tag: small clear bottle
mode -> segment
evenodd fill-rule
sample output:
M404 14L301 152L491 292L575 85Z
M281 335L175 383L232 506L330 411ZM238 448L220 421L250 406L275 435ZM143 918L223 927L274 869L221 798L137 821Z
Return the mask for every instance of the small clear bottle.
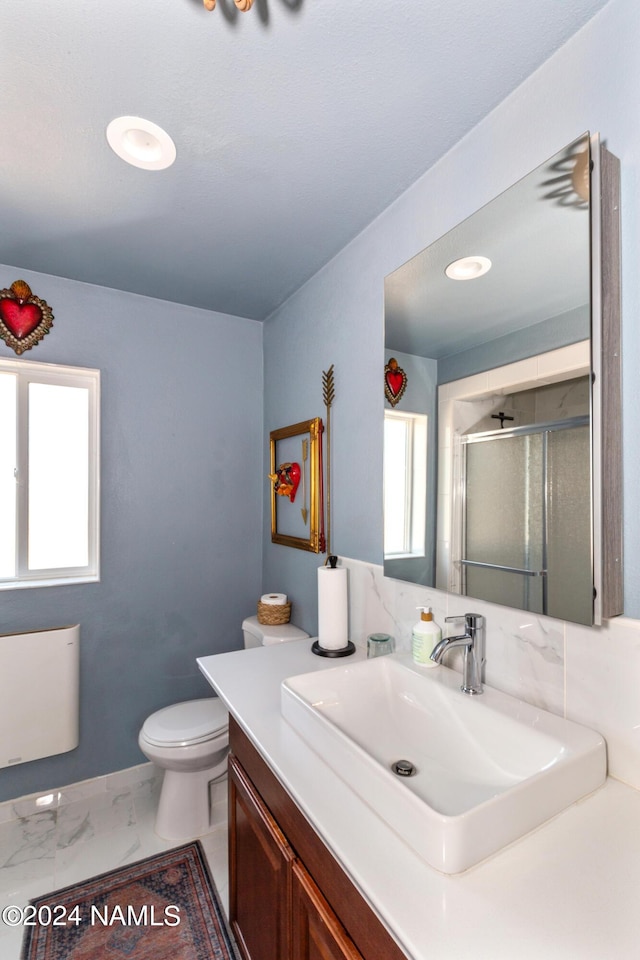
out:
M430 659L430 655L442 636L442 630L433 619L433 615L430 607L417 607L421 612L421 619L414 624L412 631L412 656L415 663L428 668L438 666L435 662Z

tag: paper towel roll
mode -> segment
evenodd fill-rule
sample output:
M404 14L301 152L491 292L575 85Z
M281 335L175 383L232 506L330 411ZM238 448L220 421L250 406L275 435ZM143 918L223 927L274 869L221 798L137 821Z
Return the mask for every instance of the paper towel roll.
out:
M268 594L262 595L260 599L263 604L272 605L283 605L287 603L287 595L280 593L270 593Z
M347 574L346 568L334 568L327 566L318 567L318 645L325 650L343 649L348 643L348 607Z

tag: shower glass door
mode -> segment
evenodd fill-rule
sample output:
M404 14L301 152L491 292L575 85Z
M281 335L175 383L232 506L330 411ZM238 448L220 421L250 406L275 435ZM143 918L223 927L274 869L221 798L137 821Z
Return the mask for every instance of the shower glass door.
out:
M591 519L589 479L590 438L587 418L577 417L566 421L464 437L462 551L463 593L497 603L573 621L591 623L592 593L581 584L591 583Z

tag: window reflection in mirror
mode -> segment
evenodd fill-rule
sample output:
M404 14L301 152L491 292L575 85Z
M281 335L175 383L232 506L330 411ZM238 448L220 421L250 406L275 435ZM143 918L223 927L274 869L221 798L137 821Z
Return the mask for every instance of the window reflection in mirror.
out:
M427 416L419 413L387 410L385 414L384 431L384 546L385 556L391 561L424 560L426 551L425 539L427 486Z

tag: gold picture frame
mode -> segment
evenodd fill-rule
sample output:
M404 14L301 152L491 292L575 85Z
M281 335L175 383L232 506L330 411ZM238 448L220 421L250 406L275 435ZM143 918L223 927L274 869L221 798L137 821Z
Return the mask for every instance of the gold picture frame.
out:
M325 552L323 499L322 442L323 424L321 418L316 418L271 431L270 436L271 528L272 542L316 553ZM299 469L299 483L292 491L290 485L282 484L282 478L290 479L291 467Z

